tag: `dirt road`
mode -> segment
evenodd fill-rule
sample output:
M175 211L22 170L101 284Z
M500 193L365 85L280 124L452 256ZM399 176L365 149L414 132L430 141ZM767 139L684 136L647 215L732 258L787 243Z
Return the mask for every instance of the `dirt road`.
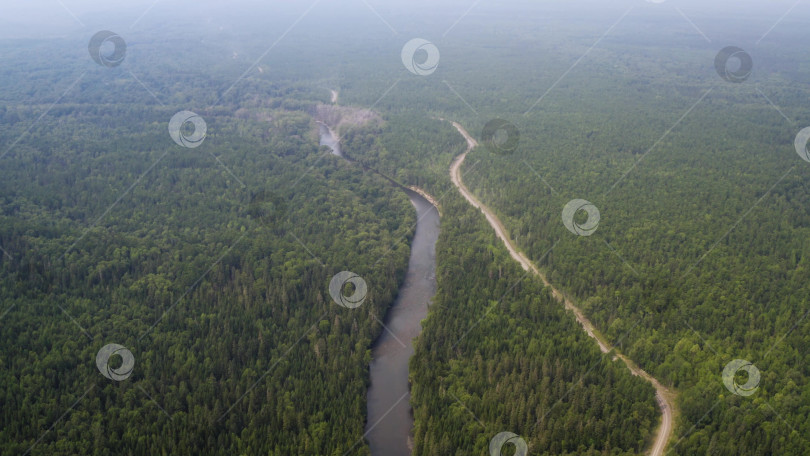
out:
M454 159L450 169L451 180L470 204L482 211L486 218L506 247L511 255L526 271L530 271L540 278L546 286L550 288L555 299L564 304L565 308L573 312L576 318L588 335L596 340L602 352L606 353L613 349L615 357L621 359L633 375L640 376L652 384L656 391L656 399L662 414L662 423L657 432L653 446L647 454L654 456L663 456L667 444L672 437L674 408L673 407L675 394L621 353L609 344L605 338L595 330L593 325L580 309L549 283L547 279L514 243L510 240L502 223L493 212L476 198L463 183L460 168L468 152L479 144L458 122L451 122L461 135L466 139L468 146L467 150Z

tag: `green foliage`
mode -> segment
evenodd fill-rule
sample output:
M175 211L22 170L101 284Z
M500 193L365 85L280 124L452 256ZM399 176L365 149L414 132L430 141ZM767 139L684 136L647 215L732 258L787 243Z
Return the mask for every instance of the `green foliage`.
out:
M355 145L354 158L395 174L411 185L410 176L417 175L419 184L441 199L443 218L437 249L437 279L439 286L410 365L415 425L414 454L437 455L486 454L490 439L500 431L516 432L525 438L533 454L638 454L647 447L659 419L651 384L630 374L622 362L600 352L595 341L587 336L571 314L566 312L537 278L526 274L509 255L481 214L462 199L447 177L451 159L464 150L465 143L449 123L402 114L398 122L391 121L376 134L347 135L347 149ZM434 138L420 147L412 140L418 133L419 143ZM357 137L370 139L358 148ZM391 148L399 153L386 153Z
M585 334L572 315L564 310L537 278L527 274L511 259L482 216L457 195L445 197L445 212L438 248L443 252L437 274L440 285L411 365L416 439L415 454L446 455L485 454L491 437L502 431L516 432L527 441L532 454L596 455L601 454L638 454L645 448L658 419L651 384L631 375L622 362L600 352L595 341Z
M280 110L275 99L265 105L243 108L240 119L223 109L200 110L211 133L199 149L185 149L173 144L164 127L172 109L127 105L76 105L54 111L4 159L1 214L2 246L10 255L3 259L1 289L5 312L1 337L3 421L0 442L4 453L23 453L64 413L70 411L33 449L32 454L111 454L111 450L133 454L342 454L363 437L369 347L382 328L371 315L384 315L405 272L414 213L404 194L383 180L319 149L312 135L315 125L305 112ZM363 307L352 311L333 304L327 289L330 278L340 270L352 270L365 278L371 291ZM95 369L95 354L105 343L124 344L137 358L132 377L120 383L107 380ZM289 202L286 216L269 225L251 215L250 198L261 191L273 192ZM213 153L234 175L217 163ZM361 444L356 453L369 451Z
M680 394L673 454L806 454L810 432L810 394L807 321L810 175L791 147L798 126L807 125L806 28L783 24L756 47L756 75L743 85L725 85L710 68L720 42L746 41L741 32L760 28L759 18L705 16L696 21L714 40L706 45L689 24L640 6L611 28L621 10L565 16L547 2L521 2L521 6L483 3L443 37L449 22L440 14L401 18L396 36L373 29L358 15L293 32L256 67L249 67L267 48L267 30L284 30L299 16L250 17L250 27L209 30L204 22L178 25L164 17L127 35L131 47L124 67L101 68L87 58L84 32L59 39L4 41L0 94L0 166L0 313L1 453L23 453L41 436L32 454L342 454L363 438L369 346L382 329L373 317L386 312L404 275L414 214L405 196L383 179L319 150L312 108L328 99L327 86L340 90L340 102L381 111L383 125L341 131L345 153L406 185L418 185L440 199L444 217L437 252L439 290L411 365L416 454L483 454L492 435L505 429L526 437L533 454L636 454L644 450L659 419L650 386L604 354L533 278L524 277L479 214L457 196L446 174L451 161L465 146L444 117L462 122L475 136L492 117L507 118L521 129L521 147L511 156L493 155L482 147L470 153L463 170L468 187L500 215L511 236L627 355ZM440 35L441 65L432 77L411 76L398 61L403 36ZM331 275L346 268L364 276L373 291L363 308L351 311L333 305L326 290ZM208 138L199 149L181 149L167 137L167 120L181 109L195 110L208 122ZM99 347L111 342L126 345L137 357L134 375L120 384L101 377L93 362ZM595 202L603 218L593 237L575 238L560 222L561 207L576 197ZM731 395L719 375L728 360L751 359L763 374L759 389L751 398ZM271 191L288 201L281 223L262 224L251 209L252 197ZM360 442L351 452L369 453Z

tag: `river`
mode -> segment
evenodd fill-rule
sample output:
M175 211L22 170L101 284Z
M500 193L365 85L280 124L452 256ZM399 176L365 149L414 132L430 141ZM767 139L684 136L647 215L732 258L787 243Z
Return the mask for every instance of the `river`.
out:
M429 303L436 291L436 259L435 246L440 230L440 213L428 200L410 189L402 188L416 209L417 221L415 233L412 241L408 267L405 279L399 290L398 296L384 319L385 328L372 347L372 360L370 366L370 386L367 393L367 412L366 437L369 443L372 456L411 456L413 418L410 403L409 372L408 368L409 360L414 352L412 341L421 333L421 322L427 315ZM339 138L324 124L320 123L320 144L331 148L333 154L346 158L340 149Z

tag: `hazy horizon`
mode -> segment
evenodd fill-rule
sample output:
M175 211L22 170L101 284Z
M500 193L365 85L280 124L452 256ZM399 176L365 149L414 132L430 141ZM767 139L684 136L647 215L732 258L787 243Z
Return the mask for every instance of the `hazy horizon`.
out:
M273 1L241 0L224 4L214 1L188 1L172 2L157 0L120 1L76 0L36 0L30 2L0 3L0 38L44 38L61 36L99 28L120 28L122 32L137 33L170 23L181 25L201 21L207 23L256 25L259 21L268 20L273 24L298 17L309 9L299 25L303 28L325 21L331 21L349 18L368 21L369 31L391 32L379 18L383 19L395 29L419 28L420 24L429 30L431 23L459 20L456 26L464 27L464 20L478 21L492 14L536 13L538 22L547 19L580 19L614 12L619 14L632 7L637 18L656 17L677 24L684 20L679 11L696 21L722 21L740 19L756 20L767 29L783 16L786 22L809 21L810 6L789 0L733 2L728 0L707 2L696 0L672 0L664 1L624 0L613 2L587 0L538 2L525 0L487 1L444 0L440 1L370 1L358 0L322 1Z

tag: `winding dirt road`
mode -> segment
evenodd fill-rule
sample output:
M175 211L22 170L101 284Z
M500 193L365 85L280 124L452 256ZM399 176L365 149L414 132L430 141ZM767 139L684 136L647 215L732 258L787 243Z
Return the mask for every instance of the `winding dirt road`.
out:
M451 122L461 135L466 139L468 146L467 150L455 158L450 168L451 181L470 204L482 211L486 218L506 247L513 258L520 263L524 270L529 271L541 279L546 286L550 288L555 299L564 304L565 308L573 312L577 320L589 336L595 339L603 353L607 353L613 348L615 357L621 359L633 375L640 376L652 384L656 391L656 399L662 414L662 423L658 430L653 446L647 454L654 456L663 456L666 447L672 436L675 394L620 352L609 344L603 336L595 330L593 325L579 308L575 305L558 290L552 286L545 276L514 244L508 236L504 226L494 213L476 198L463 183L460 168L468 152L478 144L462 126L456 122Z

